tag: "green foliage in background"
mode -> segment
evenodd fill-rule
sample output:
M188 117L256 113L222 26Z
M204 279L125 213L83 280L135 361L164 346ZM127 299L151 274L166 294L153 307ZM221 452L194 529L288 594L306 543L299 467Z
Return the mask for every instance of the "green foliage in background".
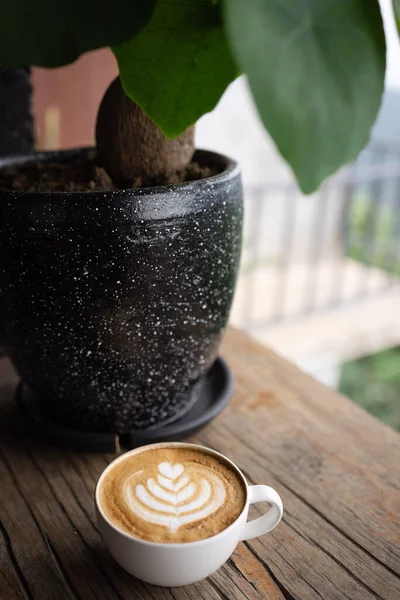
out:
M393 228L395 220L395 213L393 207L383 206L378 210L374 207L375 199L367 194L360 194L352 200L351 208L348 219L349 238L346 250L346 255L364 264L379 268L389 272L394 275L400 276L400 240L393 235ZM370 222L373 222L373 231L370 231ZM372 245L372 251L369 250Z
M385 72L385 38L378 0L309 0L302 2L291 0L120 0L62 0L55 2L48 0L2 0L0 27L0 64L54 66L70 63L82 52L102 46L112 46L120 68L121 79L126 93L140 104L166 135L175 136L214 107L226 86L241 72L246 73L261 118L281 153L291 166L303 191L311 192L342 164L354 158L366 143L380 104Z
M341 393L346 395L359 404L372 414L387 424L400 431L400 348L395 348L382 351L374 355L366 357L342 365L341 378L339 388Z
M341 369L340 391L378 418L400 431L400 348L393 348L344 364ZM371 266L385 270L394 275L400 276L400 239L393 235L393 225L395 221L395 211L393 207L387 206L381 206L375 214L374 204L376 200L368 194L361 194L353 199L348 219L349 231L349 239L346 251L347 256ZM375 215L374 231L370 231L370 224ZM368 251L371 242L373 246L373 252Z

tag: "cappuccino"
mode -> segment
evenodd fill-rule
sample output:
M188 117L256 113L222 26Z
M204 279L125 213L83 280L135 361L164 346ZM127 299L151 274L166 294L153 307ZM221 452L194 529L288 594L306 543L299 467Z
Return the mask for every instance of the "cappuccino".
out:
M106 473L101 483L98 494L99 506L106 517L115 527L136 538L159 543L174 543L191 542L207 538L221 532L234 522L245 507L246 499L246 486L240 475L227 461L203 449L167 445L156 448L129 453L126 457L116 462Z

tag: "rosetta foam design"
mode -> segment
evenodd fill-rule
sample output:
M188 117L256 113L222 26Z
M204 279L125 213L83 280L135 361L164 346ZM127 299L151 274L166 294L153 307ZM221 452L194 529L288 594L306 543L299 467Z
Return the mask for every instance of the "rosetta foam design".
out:
M158 472L155 478L149 477L145 485L141 483L136 485L132 482L139 473L134 473L125 486L125 500L130 509L142 519L151 523L167 527L171 533L176 532L182 525L191 523L206 518L215 512L223 505L226 495L224 484L217 474L208 471L198 479L196 484L185 471L185 467L181 463L174 464L163 462L157 465Z

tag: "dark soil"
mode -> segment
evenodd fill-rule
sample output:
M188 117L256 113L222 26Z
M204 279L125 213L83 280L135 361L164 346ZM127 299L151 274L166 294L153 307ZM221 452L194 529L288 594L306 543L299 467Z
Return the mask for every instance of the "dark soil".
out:
M94 152L67 163L45 161L27 165L12 166L4 167L0 172L0 188L18 191L34 192L67 191L71 192L94 191L104 192L114 190L155 186L173 184L202 179L218 174L221 170L213 165L209 166L202 165L197 162L190 163L186 169L166 177L154 177L148 180L138 177L131 181L127 181L117 187L112 181L104 169L96 164L96 153Z

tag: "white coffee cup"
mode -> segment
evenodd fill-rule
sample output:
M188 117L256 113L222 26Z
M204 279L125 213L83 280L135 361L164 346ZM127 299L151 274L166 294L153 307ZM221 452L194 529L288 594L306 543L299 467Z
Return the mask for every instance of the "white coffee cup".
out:
M158 443L135 449L117 458L105 469L98 480L95 492L95 501L98 525L102 537L112 556L124 569L137 578L154 585L171 587L180 586L196 582L210 575L224 564L232 554L239 541L257 537L273 530L279 523L283 514L283 506L281 498L275 490L265 485L248 485L239 468L225 456L213 450L198 445L183 443ZM121 531L106 517L100 506L99 499L99 491L104 478L117 462L122 461L127 457L148 450L164 447L176 447L203 450L228 462L246 486L246 500L243 510L234 522L224 530L214 536L196 541L183 543L161 543L142 540ZM267 502L272 506L265 514L251 521L247 521L249 505L261 502Z

